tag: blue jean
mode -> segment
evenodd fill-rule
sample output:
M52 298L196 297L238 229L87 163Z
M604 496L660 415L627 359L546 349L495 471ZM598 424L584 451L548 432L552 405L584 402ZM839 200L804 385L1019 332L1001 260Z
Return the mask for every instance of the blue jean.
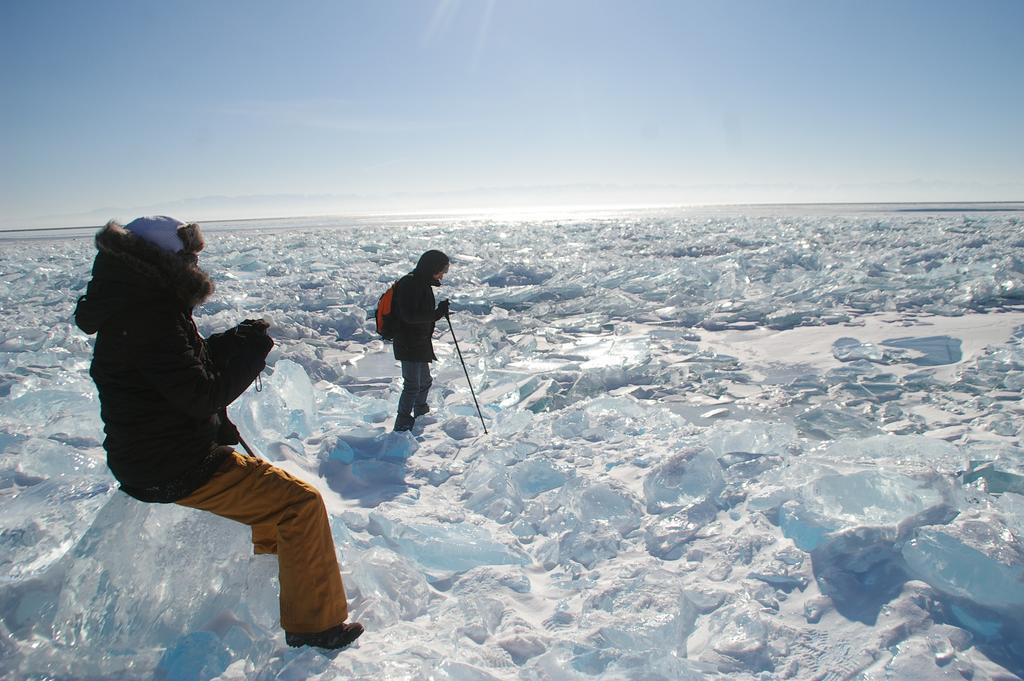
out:
M414 407L426 405L427 396L432 384L432 379L428 362L422 362L401 360L403 382L403 389L399 400L398 411L399 416L412 416Z

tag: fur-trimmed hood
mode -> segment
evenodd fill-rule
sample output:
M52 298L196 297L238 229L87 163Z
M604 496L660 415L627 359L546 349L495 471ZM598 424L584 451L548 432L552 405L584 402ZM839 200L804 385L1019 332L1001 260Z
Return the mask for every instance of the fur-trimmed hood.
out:
M111 315L159 300L178 304L182 309L190 310L204 301L214 292L214 285L208 274L198 266L196 254L204 244L199 226L192 223L179 229L186 250L173 253L127 231L118 222L112 221L96 234L95 241L98 251L86 295L80 298L75 313L76 324L87 333L95 333Z

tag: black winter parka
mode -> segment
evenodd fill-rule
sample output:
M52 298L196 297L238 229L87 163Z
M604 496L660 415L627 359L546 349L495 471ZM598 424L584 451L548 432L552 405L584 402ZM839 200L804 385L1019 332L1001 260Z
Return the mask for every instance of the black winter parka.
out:
M95 237L98 250L86 294L79 299L75 314L76 325L88 334L97 334L90 373L98 389L108 467L127 493L143 501L173 502L186 496L207 482L239 439L237 431L227 418L226 407L256 379L274 342L268 336L243 325L203 340L192 319L192 308L212 293L213 284L190 256L167 252L111 224Z
M436 309L436 303L432 287L440 285L426 269L417 269L397 281L394 297L394 303L399 321L393 344L394 357L398 360L422 362L430 362L437 359L432 346L432 338L435 327L435 322L444 315Z

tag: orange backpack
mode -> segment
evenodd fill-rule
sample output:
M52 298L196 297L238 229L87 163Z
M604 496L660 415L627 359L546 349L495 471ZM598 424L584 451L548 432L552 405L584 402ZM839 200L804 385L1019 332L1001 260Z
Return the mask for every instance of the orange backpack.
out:
M385 340L392 341L397 331L398 324L398 320L394 310L393 299L396 285L392 284L379 298L377 307L375 312L376 328L378 334Z

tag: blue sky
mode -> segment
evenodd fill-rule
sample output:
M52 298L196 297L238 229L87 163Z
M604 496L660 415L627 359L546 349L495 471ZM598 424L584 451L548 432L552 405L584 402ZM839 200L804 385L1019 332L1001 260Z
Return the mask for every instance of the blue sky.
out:
M670 204L759 202L1024 200L1024 3L1019 0L966 2L881 0L663 1L542 0L294 1L7 0L0 5L0 131L0 227L92 223L149 212L169 212L190 219L376 210L452 209L564 203Z

